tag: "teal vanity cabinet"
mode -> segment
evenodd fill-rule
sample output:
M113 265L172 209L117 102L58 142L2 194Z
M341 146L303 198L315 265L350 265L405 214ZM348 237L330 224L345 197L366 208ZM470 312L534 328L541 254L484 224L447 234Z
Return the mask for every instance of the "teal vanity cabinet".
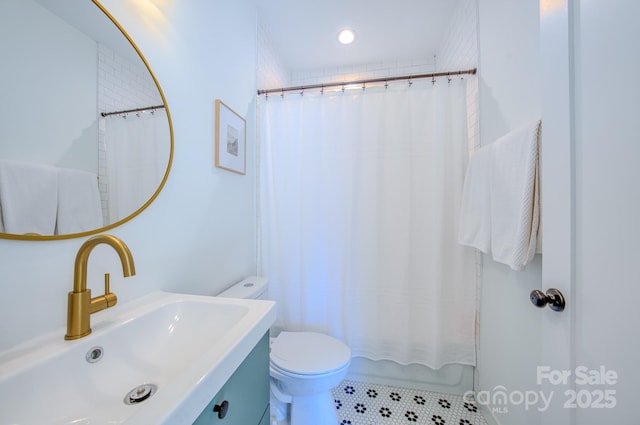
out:
M215 396L195 421L193 425L209 425L213 424L230 425L269 425L270 416L269 407L269 396L270 392L269 375L269 334L267 333L254 348L226 383Z

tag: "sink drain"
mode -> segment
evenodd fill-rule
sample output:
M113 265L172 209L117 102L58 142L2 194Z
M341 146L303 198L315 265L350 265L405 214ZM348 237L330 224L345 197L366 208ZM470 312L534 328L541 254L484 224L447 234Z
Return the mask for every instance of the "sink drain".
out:
M124 399L125 404L130 405L141 403L153 395L157 390L157 385L153 384L144 384L136 387L127 393Z
M91 363L95 363L101 360L103 356L104 352L103 348L99 346L94 346L86 353L85 358L87 362Z

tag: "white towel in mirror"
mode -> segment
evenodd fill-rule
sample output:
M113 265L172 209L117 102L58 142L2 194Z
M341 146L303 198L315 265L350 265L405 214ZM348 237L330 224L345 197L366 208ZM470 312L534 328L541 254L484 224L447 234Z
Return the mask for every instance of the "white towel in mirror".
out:
M58 172L58 198L57 221L57 230L59 234L79 233L103 227L103 219L97 175L90 172L79 170L60 168Z
M0 160L0 200L4 229L6 233L19 234L36 233L40 235L53 235L55 231L58 189L57 169L51 166L11 160Z

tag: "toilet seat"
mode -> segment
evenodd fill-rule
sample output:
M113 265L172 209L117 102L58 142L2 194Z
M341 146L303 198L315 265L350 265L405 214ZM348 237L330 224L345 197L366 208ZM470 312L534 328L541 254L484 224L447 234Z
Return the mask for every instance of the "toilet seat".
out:
M281 332L279 336L272 342L270 358L272 367L286 373L300 375L314 375L327 374L344 368L351 361L351 351L344 343L327 335L311 332Z

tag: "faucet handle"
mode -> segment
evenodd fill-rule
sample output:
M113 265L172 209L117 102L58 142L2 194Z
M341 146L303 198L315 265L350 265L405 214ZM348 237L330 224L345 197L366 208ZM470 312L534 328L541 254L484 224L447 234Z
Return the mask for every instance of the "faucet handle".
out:
M93 314L94 313L116 305L117 301L117 297L115 293L110 292L110 274L105 272L105 285L104 283L105 290L104 295L91 298L90 307L90 313Z
M116 294L111 292L110 289L110 275L109 273L105 273L105 283L104 287L105 287L104 297L106 300L107 304L105 308L113 307L117 302L117 298Z

